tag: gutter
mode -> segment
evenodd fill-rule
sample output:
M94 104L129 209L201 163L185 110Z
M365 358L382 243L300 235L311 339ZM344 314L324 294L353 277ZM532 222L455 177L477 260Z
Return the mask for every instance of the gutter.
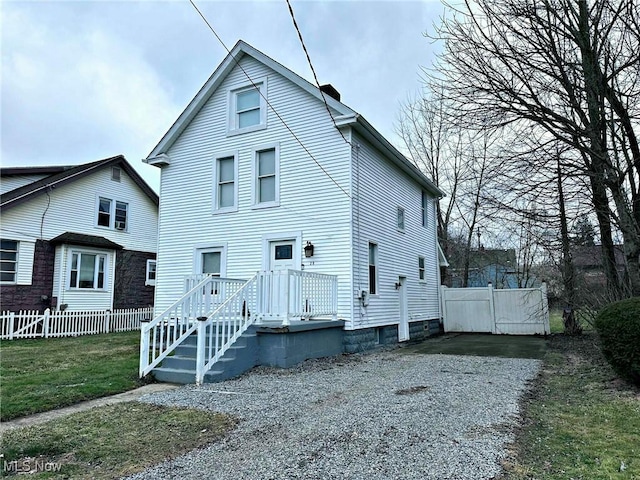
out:
M414 165L395 147L386 139L363 117L358 113L340 116L335 118L335 123L338 128L348 126L353 128L360 133L375 146L393 160L395 164L401 168L406 173L413 177L428 190L438 198L443 198L446 194L441 190L422 172Z

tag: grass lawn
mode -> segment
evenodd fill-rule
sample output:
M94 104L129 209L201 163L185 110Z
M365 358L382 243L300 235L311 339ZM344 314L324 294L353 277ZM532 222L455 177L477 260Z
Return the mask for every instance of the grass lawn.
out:
M596 334L591 332L575 337L554 334L550 339L543 369L530 394L523 402L524 422L513 448L513 455L506 465L505 479L515 480L532 479L640 479L640 390L619 380L601 355Z
M116 479L141 471L146 468L217 440L235 426L235 420L225 415L204 411L156 406L134 402L130 402L95 408L42 424L8 431L3 436L2 443L3 465L6 474L31 473L29 478L102 479Z
M74 404L81 401L127 391L144 384L138 377L139 347L140 331L63 338L2 341L0 345L0 420L4 421L15 418Z

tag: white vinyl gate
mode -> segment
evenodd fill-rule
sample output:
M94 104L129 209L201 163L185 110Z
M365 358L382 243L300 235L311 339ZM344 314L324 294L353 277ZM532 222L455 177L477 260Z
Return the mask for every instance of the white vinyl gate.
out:
M490 283L488 287L472 288L453 288L441 287L441 296L444 332L470 332L519 335L530 335L537 334L544 335L550 333L546 285L544 284L539 288L517 289L494 289Z

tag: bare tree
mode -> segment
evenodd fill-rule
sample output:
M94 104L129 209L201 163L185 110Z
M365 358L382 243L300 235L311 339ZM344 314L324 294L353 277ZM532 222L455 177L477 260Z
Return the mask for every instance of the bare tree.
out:
M503 129L507 126L515 131L535 130L537 139L562 144L574 151L569 164L561 163L560 179L581 177L588 189L598 223L609 290L622 296L615 264L615 257L612 233L615 226L622 233L630 283L634 294L640 295L640 150L638 146L637 119L640 112L640 26L638 6L635 0L467 0L462 7L455 9L452 17L444 20L435 37L445 43L436 72L429 73L432 84L446 85L445 96L452 106L457 125L478 129ZM544 161L536 171L550 170L546 177L555 179L558 168Z

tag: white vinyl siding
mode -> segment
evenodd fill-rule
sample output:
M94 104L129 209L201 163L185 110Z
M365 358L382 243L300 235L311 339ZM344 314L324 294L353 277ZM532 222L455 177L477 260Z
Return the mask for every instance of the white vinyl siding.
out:
M65 232L73 232L104 237L122 246L126 249L144 252L156 252L158 222L157 207L147 195L143 193L131 178L122 169L120 182L111 181L111 168L104 168L91 174L50 190L47 195L41 195L8 209L2 210L2 228L8 231L18 231L33 242L38 238L49 240ZM98 203L100 197L127 204L126 233L114 228L99 227L97 220ZM115 215L115 202L112 207Z
M399 322L400 313L399 294L395 287L400 277L406 277L409 322L439 318L439 299L438 295L439 275L435 225L435 215L434 204L427 195L427 201L423 203L423 186L400 170L355 133L352 140L361 146L358 152L354 154L354 188L360 192L358 199L354 199L354 275L355 291L368 288L368 257L370 239L375 239L377 246L377 274L378 282L377 295L371 296L369 305L363 309L362 315L357 315L352 328L365 328ZM389 208L389 205L396 205L402 199L404 212L404 232L399 227L399 208ZM424 279L420 279L420 270L417 265L417 257L424 257ZM422 225L425 214L427 218L427 230ZM423 205L427 208L424 216L422 209Z
M266 123L269 127L241 135L227 135L227 93L246 84L246 77L239 68L235 67L208 100L167 153L171 159L170 167L162 169L162 193L158 264L155 307L157 311L167 307L183 293L185 276L195 273L193 253L196 247L215 246L227 241L225 277L250 279L263 266L263 234L279 235L293 230L302 231L300 258L293 259L304 266L305 271L334 274L339 276L339 318L351 318L350 247L350 200L314 162L269 108ZM322 102L246 55L239 62L253 79L268 79L270 102L333 178L348 192L350 187L349 168L350 149L327 116L326 108ZM238 152L238 191L237 212L226 215L211 215L211 159L220 152ZM256 194L256 152L277 147L277 191L279 208L258 208ZM315 246L314 258L303 258L302 247L310 240Z

